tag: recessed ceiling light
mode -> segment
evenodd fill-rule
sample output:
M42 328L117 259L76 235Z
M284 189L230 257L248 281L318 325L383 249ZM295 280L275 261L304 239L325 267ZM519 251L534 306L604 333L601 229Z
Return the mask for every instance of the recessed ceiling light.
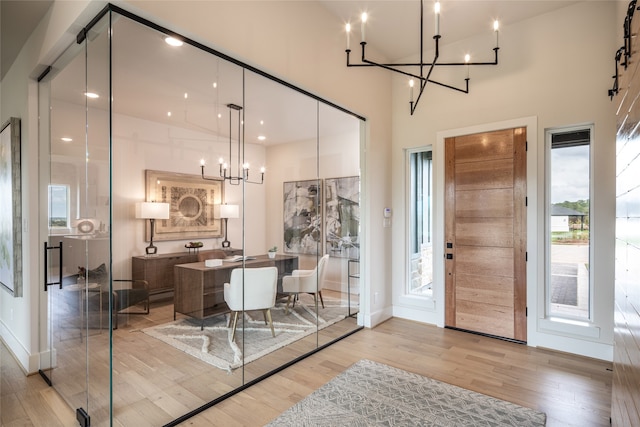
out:
M183 42L173 37L168 36L165 38L165 42L171 46L178 47L183 45Z
M264 125L264 121L262 119L260 122L260 125Z
M91 92L85 92L85 96L92 99L96 99L99 98L99 95L95 93Z
M168 113L167 111L167 116L170 117L171 117L172 114L170 110Z
M213 82L213 88L217 88L217 82Z
M188 93L185 92L184 94L184 98L187 99L188 97Z
M266 136L262 135L260 135L256 138L261 141L262 141L266 140Z
M61 141L66 142L72 142L73 140L72 138L68 137L63 137L62 136Z
M222 114L220 113L218 113L218 117L219 119L222 118Z

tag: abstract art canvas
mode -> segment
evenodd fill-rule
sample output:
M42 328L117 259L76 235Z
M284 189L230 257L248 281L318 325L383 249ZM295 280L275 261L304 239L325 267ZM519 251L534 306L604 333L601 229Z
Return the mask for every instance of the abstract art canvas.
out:
M11 117L0 129L0 203L3 207L0 211L0 286L17 297L22 296L22 249L21 174L20 119Z
M316 255L322 253L322 215L321 194L322 180L312 180L288 182L283 182L284 204L284 253L290 253Z
M325 180L325 223L326 237L325 241L326 251L330 256L354 259L359 259L359 247L360 243L359 234L360 180L358 176L351 177L329 178Z

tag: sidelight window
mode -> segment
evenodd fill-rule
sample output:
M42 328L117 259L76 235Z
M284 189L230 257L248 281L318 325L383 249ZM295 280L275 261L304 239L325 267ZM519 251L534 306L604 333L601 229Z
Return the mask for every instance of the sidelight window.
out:
M591 192L590 171L590 150L592 129L588 127L584 128L558 129L547 132L549 172L547 234L548 238L547 255L547 282L546 291L547 312L548 316L580 320L590 320L591 304L590 267L590 196Z
M432 152L430 148L409 152L409 164L410 234L409 285L408 294L424 296L432 296L433 268L432 255L433 251L432 242L433 237L432 230L433 225L432 218L432 190L433 170Z

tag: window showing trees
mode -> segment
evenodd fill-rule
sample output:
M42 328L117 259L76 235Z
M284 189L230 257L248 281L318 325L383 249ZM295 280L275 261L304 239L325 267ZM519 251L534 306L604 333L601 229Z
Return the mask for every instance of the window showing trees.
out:
M585 320L590 318L590 205L590 154L591 128L576 129L556 130L548 133L549 148L549 176L550 182L548 196L549 203L548 236L547 311L550 316Z
M49 222L49 228L69 228L69 187L65 185L49 185L48 191L49 193L49 210L48 214Z

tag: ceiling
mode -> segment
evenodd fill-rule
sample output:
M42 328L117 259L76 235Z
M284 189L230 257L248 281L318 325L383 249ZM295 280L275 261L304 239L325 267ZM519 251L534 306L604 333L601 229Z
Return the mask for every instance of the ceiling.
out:
M0 0L0 58L1 70L0 79L4 78L5 75L13 63L22 47L45 14L53 2L53 0L40 1L34 0Z
M369 45L375 47L377 51L391 61L407 57L416 53L418 49L420 2L415 0L371 0L367 1L335 0L319 0L322 5L344 22L351 22L354 27L354 37L358 38L360 14L365 10L369 15L369 22L367 26L367 40ZM491 30L492 21L497 18L504 25L510 25L531 17L547 13L578 1L544 0L533 1L529 0L486 1L482 0L446 0L442 2L441 17L441 29L443 43L449 43ZM52 4L54 0L0 0L0 48L1 78L5 75L28 37ZM432 2L428 0L424 2L425 33L429 34L434 30Z
M114 106L119 113L157 122L174 123L179 119L185 127L222 136L228 135L228 124L218 124L212 119L221 111L229 117L226 105L232 103L242 105L270 126L269 138L264 144L287 142L313 138L314 103L309 104L309 98L283 86L254 75L246 79L251 88L245 100L238 88L242 85L238 67L214 60L212 56L187 45L179 50L167 48L160 35L136 24L124 26L120 33L122 42L114 48L114 64L127 64L120 73L114 72ZM366 10L370 17L367 26L367 42L390 62L416 54L418 50L420 3L415 0L379 0L361 1L319 0L320 4L344 22L351 22L353 26L352 49L360 37L359 15ZM448 0L442 2L440 25L443 43L453 42L481 33L491 33L493 19L499 19L504 26L572 4L577 1L515 1ZM53 1L20 1L0 0L2 17L2 75L46 11ZM78 86L78 82L84 82L83 64L73 60L57 80L54 96L74 104L84 105L84 88ZM431 0L426 0L424 10L425 34L432 34L434 25L434 15ZM214 94L211 89L214 74L220 74L218 79L235 87L229 91L222 87ZM252 141L262 129L255 127L255 135L250 135L249 124L245 124L248 142ZM109 81L105 75L91 75L90 83ZM97 37L95 45L106 53L100 57L108 58L106 44L101 48ZM105 63L93 69L107 70L109 66ZM169 109L175 114L171 117L166 116ZM264 100L278 100L278 104ZM103 97L101 103L109 98Z

